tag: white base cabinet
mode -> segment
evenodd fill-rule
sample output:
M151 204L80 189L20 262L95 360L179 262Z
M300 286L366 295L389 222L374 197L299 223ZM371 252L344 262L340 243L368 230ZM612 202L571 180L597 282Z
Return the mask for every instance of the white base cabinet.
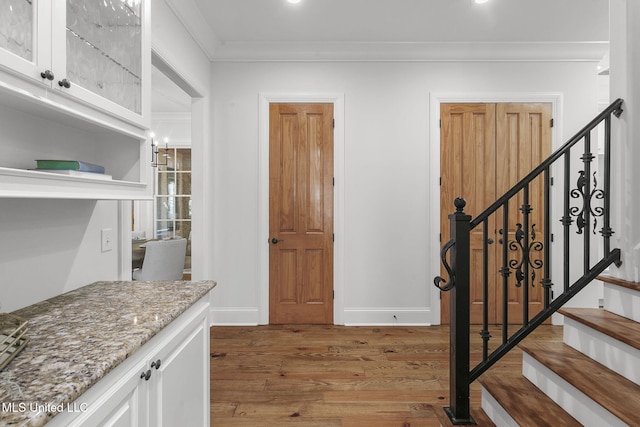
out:
M176 426L210 426L209 315L209 295L206 295L130 357L67 407L65 411L52 419L47 426L84 427L109 426L169 427Z

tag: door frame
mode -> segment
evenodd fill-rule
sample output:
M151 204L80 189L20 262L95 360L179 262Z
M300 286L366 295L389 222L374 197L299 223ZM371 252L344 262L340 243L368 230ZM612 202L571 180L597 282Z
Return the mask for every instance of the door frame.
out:
M429 200L438 200L429 212L429 235L433 237L429 239L429 271L434 272L433 277L440 275L440 249L446 242L439 242L440 228L440 128L439 124L441 103L504 103L508 102L527 103L547 102L552 104L552 116L554 120L554 125L551 132L551 151L554 152L559 146L563 133L562 128L563 94L556 92L533 93L529 92L485 93L434 92L429 94L429 121L430 125L429 138L430 142L429 151ZM430 282L430 294L432 319L431 325L441 325L440 291ZM553 221L551 233L560 233L559 221ZM560 202L555 202L554 193L559 194L552 188L552 212L555 210L553 206L560 206ZM451 210L453 213L454 209L452 200Z
M333 282L334 290L334 325L344 325L344 258L345 236L344 229L345 215L344 210L345 176L344 93L288 93L259 93L259 102L258 207L258 293L257 297L259 324L269 324L269 166L269 103L333 103L335 121L334 134L334 231L335 236L333 256L334 270Z

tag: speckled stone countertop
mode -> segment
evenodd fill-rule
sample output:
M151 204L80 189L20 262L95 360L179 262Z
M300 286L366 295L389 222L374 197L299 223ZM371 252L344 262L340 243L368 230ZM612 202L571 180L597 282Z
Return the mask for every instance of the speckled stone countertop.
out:
M26 335L31 339L27 345L0 373L0 426L42 426L55 415L56 409L70 404L206 294L216 285L213 281L194 282L98 282L16 311L12 313L28 320Z

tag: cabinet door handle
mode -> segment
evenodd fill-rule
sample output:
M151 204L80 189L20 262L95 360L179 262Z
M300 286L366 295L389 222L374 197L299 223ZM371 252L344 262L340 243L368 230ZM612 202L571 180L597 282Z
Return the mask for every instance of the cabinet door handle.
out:
M54 75L52 71L50 70L45 70L45 71L40 73L41 77L50 81L51 81L54 79Z
M161 365L161 360L159 359L156 361L151 363L151 367L154 368L154 366L157 371Z
M58 82L59 86L66 88L70 88L71 84L69 80L65 78L59 81Z
M151 371L150 369L145 372L144 371L142 372L140 377L141 379L145 379L145 381L148 381L151 376Z

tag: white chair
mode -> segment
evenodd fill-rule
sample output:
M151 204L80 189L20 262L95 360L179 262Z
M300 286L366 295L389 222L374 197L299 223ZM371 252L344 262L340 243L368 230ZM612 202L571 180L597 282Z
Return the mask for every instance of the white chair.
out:
M142 268L133 271L133 280L138 281L152 281L161 280L172 281L182 279L187 245L187 239L182 238L176 239L152 241L147 242Z

